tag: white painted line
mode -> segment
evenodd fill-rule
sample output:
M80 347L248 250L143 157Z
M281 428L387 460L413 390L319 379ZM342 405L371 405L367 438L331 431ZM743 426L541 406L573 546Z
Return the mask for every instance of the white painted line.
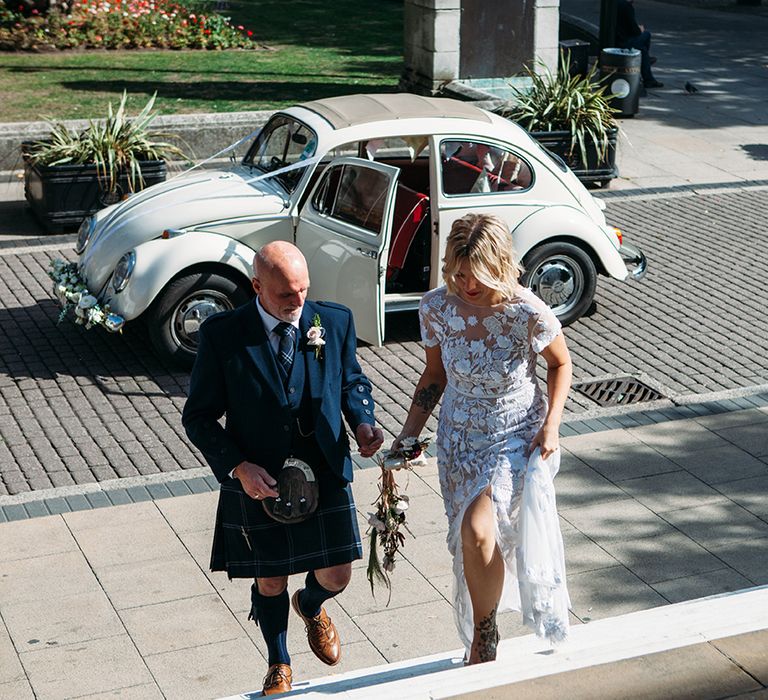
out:
M531 679L665 651L768 628L768 585L623 615L572 627L570 641L554 650L533 635L502 641L497 662L464 668L462 664L463 650L459 650L297 683L293 687L306 700L318 700L331 694L341 700L357 700L392 697L402 700L436 700ZM242 694L220 700L242 700L255 697L259 691Z
M199 467L190 469L129 477L111 479L100 482L66 486L20 493L13 495L0 495L0 507L10 505L21 504L53 498L82 495L126 489L136 486L145 486L185 481L196 478L203 478L213 475L209 467Z
M49 252L63 250L73 249L76 242L61 242L59 243L54 243L31 246L20 246L16 247L0 248L0 257L33 253L38 252Z

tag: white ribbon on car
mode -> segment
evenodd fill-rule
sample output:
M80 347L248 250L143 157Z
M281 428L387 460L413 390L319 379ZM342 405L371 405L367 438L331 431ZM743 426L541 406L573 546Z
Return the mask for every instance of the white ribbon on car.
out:
M223 155L229 151L234 149L246 141L253 138L259 134L261 130L261 128L252 132L233 144L227 147L207 158L184 170L183 170L169 178L167 178L166 182L188 173L197 168Z

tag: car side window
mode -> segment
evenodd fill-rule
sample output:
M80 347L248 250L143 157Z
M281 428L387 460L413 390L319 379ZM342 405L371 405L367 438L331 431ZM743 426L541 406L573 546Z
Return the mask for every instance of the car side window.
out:
M325 174L312 200L312 205L319 213L353 225L375 235L380 235L384 218L386 199L390 180L385 173L369 168L346 164L331 167Z
M532 171L527 162L511 151L489 144L475 141L459 140L447 140L440 143L442 190L447 195L459 195L518 191L528 189L533 181Z

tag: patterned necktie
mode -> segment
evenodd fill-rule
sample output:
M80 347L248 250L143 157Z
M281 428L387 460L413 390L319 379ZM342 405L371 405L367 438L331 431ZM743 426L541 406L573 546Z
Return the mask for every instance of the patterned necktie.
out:
M295 328L292 324L285 322L280 322L275 326L274 331L279 337L278 356L279 363L285 374L286 379L290 374L291 368L294 357L294 342Z

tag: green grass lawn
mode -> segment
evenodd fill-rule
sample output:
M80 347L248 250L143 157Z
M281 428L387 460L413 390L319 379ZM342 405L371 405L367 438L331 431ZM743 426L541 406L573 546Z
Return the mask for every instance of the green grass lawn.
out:
M220 112L276 108L309 99L359 92L394 92L402 69L403 8L400 0L282 0L238 0L225 13L254 32L254 38L266 48L255 51L97 51L34 53L0 52L0 122L30 121L49 116L59 118L93 118L103 116L109 99L115 103L124 89L128 92L130 113L135 113L156 90L159 113Z

